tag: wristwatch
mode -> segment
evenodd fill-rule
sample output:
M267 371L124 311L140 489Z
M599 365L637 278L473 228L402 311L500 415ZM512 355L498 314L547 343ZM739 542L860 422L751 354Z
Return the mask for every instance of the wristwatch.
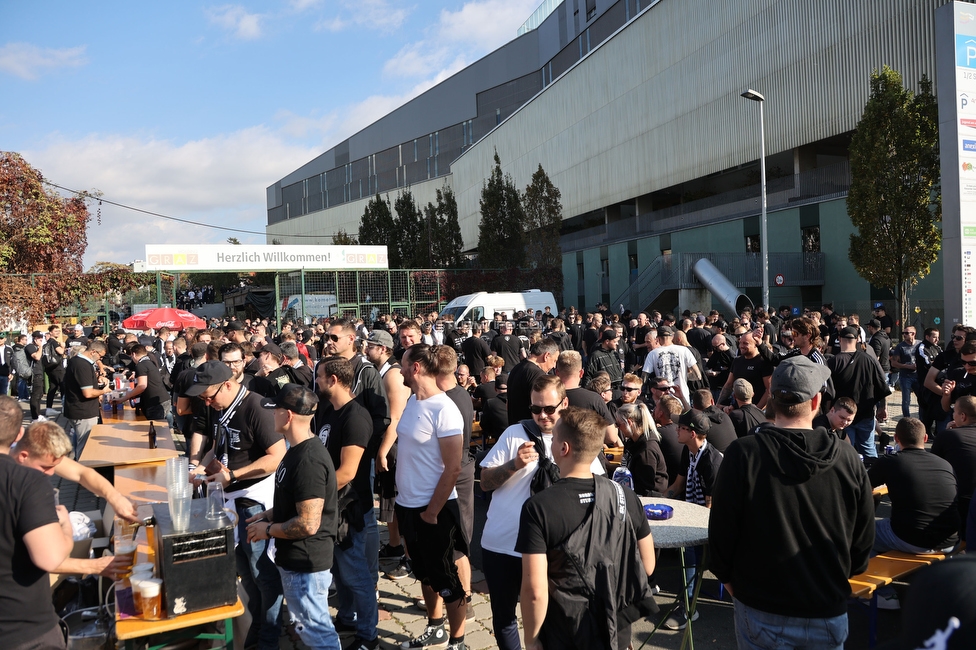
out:
M272 523L267 526L266 531L267 536L269 539L272 538L271 531L271 529L273 525L273 523Z
M236 478L235 474L233 470L229 470L229 475L230 483L236 482Z

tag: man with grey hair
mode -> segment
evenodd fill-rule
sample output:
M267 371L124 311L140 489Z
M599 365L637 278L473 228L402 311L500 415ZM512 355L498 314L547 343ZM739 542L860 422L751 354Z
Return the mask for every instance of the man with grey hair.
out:
M314 380L311 369L305 364L295 341L286 341L281 344L280 348L283 356L283 365L288 366L291 370L290 374L294 377L297 383L311 389Z
M99 360L106 355L106 347L103 342L95 340L79 353L68 359L63 381L64 403L63 413L69 424L69 432L73 439L74 457L79 458L93 427L98 423L100 396L111 392L111 386L99 367Z
M742 378L733 381L733 395L736 407L727 411L735 429L737 437L741 438L750 433L757 427L766 422L765 413L753 404L754 391L750 382Z

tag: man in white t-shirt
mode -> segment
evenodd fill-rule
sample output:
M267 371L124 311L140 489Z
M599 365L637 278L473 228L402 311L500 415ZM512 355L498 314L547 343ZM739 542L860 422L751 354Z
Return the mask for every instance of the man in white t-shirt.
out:
M531 482L539 466L539 455L523 424L516 423L505 430L482 463L481 486L484 491L493 491L481 542L484 572L490 595L495 639L500 650L516 650L521 648L516 610L521 588L522 570L521 554L514 550L519 528L522 505L531 495ZM530 397L531 421L522 421L532 430L532 422L538 430L532 432L541 438L547 455L551 456L552 433L563 409L568 405L565 388L557 376L545 375L534 380ZM596 474L604 474L598 459L594 461L592 469Z
M687 385L687 378L689 369L695 366L697 362L688 348L681 345L673 344L674 330L668 326L660 326L657 331L661 345L648 353L643 369L645 380L649 376L653 376L667 379L678 391L677 397L681 400L687 410L690 406L689 392Z
M464 650L465 596L454 561L454 551L467 552L466 543L459 524L460 520L455 484L460 473L463 447L463 418L457 406L437 385L438 363L432 347L422 343L409 346L402 358L403 383L412 390L397 427L398 451L396 478L398 489L395 508L401 532L411 558L414 575L421 583L429 621L425 629L418 637L400 644L403 649L447 646L448 650ZM445 606L450 630L450 637L444 627Z

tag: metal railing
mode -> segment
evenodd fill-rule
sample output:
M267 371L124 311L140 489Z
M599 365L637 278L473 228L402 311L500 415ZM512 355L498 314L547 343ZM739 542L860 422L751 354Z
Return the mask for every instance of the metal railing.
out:
M622 304L635 311L646 309L663 291L677 289L700 289L703 285L695 278L692 268L699 259L708 259L736 286L740 288L761 286L761 255L757 253L674 253L658 257L639 274L636 280L610 303L614 305ZM825 256L819 253L769 253L770 277L783 276L783 282L780 286L819 286L824 284Z
M760 185L752 185L666 208L642 214L561 236L560 241L562 252L567 253L603 245L713 224L759 214L761 206ZM770 212L814 202L820 202L846 196L850 183L849 163L842 163L770 180L767 184L767 205Z

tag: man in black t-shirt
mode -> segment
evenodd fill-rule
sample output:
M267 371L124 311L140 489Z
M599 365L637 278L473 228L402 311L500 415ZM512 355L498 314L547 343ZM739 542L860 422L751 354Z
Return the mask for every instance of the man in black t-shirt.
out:
M882 456L870 468L867 473L872 486L886 485L891 503L891 518L875 520L876 534L873 550L876 554L894 550L910 553L948 552L957 543L960 520L956 502L957 491L952 466L945 460L925 450L926 435L924 425L916 418L902 418L897 423L893 439L902 446L898 454ZM894 589L878 588L878 607L884 609L899 609Z
M554 367L559 353L558 345L552 339L544 338L533 344L526 359L519 362L514 368L509 371L508 390L509 397L508 418L509 425L531 417L529 410L532 385L537 378L549 373Z
M961 365L950 368L946 373L946 377L942 384L942 393L941 404L942 410L950 414L951 419L952 405L961 397L969 395L976 395L976 344L966 343L959 351Z
M343 357L333 356L321 360L316 367L315 387L320 399L314 421L313 431L328 451L336 471L336 488L342 492L345 509L340 515L349 527L348 536L335 547L334 572L338 598L336 623L340 631L355 631L357 638L353 647L374 646L377 638L378 609L375 594L375 576L370 575L370 561L368 557L367 520L375 527L370 469L371 455L366 453L371 441L373 424L369 413L353 396L351 386L354 378L353 365Z
M726 404L726 400L731 396L732 388L735 379L743 378L753 386L754 396L754 402L759 409L764 409L767 401L767 391L774 366L760 355L757 345L757 340L753 332L746 332L739 337L739 355L733 360L730 372L717 402L722 405Z
M65 374L63 378L64 403L63 414L69 422L69 436L73 430L74 455L76 459L80 457L90 432L99 419L99 397L111 391L111 386L107 379L99 375L98 360L106 355L106 345L100 341L92 341L87 349L68 360Z
M48 478L41 472L17 464L9 454L11 445L23 434L22 422L23 414L17 401L7 396L0 396L0 503L4 504L0 511L0 628L3 634L3 646L9 650L20 650L24 648L64 648L65 644L57 616L52 605L48 572L55 570L68 556L73 547L72 526L66 509L62 506L55 507L55 496Z
M500 327L500 332L492 341L489 348L505 360L504 372L510 373L520 361L526 357L526 353L525 346L520 337L513 334L513 323L509 321L504 321Z
M132 359L135 369L136 386L114 401L118 403L123 402L139 397L142 410L146 418L150 420L166 420L170 427L173 423L171 397L163 385L162 378L157 366L149 356L145 346L139 344L131 345L126 347Z
M31 366L32 373L29 381L30 391L30 409L31 419L36 421L41 416L40 405L44 395L44 377L42 357L42 350L44 343L44 333L35 330L32 334L31 342L25 346L24 351Z
M594 411L570 407L564 409L554 430L551 449L554 461L559 468L561 479L548 488L530 497L523 505L515 550L521 554L523 567L521 604L526 648L535 648L540 641L543 646L565 648L628 647L631 639L630 623L640 615L625 617L622 611L651 597L646 577L654 573L655 562L653 540L640 501L633 491L622 488L602 477L594 477L590 465L603 448L604 422ZM614 568L610 581L597 579L589 572L579 576L566 556L579 553L584 567L593 567L600 563ZM626 502L626 516L617 509L621 498ZM590 545L585 543L592 533L600 540Z
M948 461L953 468L957 483L957 495L961 520L965 522L968 515L972 496L976 490L976 397L964 396L955 402L952 415L954 423L934 441L931 448L932 453ZM966 528L962 525L961 532L965 533Z
M276 559L290 614L298 621L295 628L304 644L314 648L340 648L340 642L329 612L327 594L331 583L337 527L337 498L336 473L330 455L311 431L311 422L319 401L313 392L301 386L289 383L272 399L265 399L261 405L272 410L276 433L284 435L290 446L276 470L273 507L248 517L245 543L262 545L273 536L276 540Z
M194 432L190 445L190 469L194 472L210 470L209 481L219 480L225 487L225 497L233 499L238 516L239 540L236 550L238 574L247 593L252 622L244 646L257 645L263 650L277 647L281 629L281 579L266 551L267 543L246 543L246 519L266 510L273 500L274 480L273 475L286 451L285 439L276 430L273 413L261 407L261 398L234 380L228 366L219 361L207 361L196 368L192 382L183 392L187 397L199 397L209 408L210 430L204 433Z

